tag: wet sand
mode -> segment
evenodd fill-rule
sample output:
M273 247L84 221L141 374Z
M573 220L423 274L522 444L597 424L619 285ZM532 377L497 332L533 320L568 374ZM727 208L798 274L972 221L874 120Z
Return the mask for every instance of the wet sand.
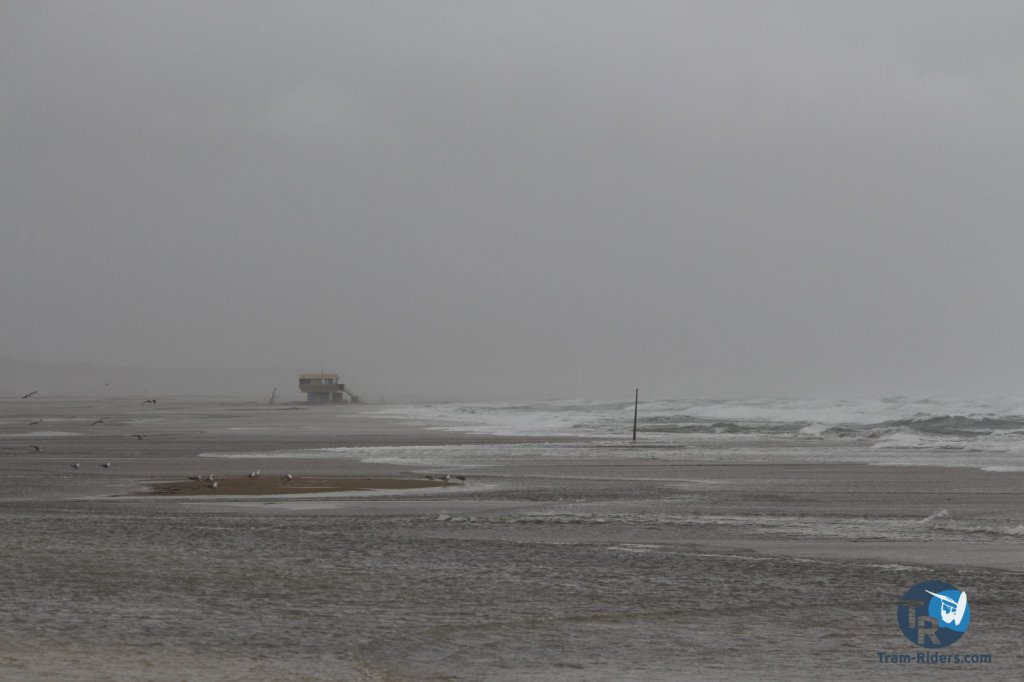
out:
M8 596L0 605L0 679L35 680L482 680L780 680L909 678L925 672L914 668L879 668L875 651L903 652L909 645L892 622L897 599L909 585L924 579L944 579L968 590L979 621L959 649L994 654L994 665L927 668L931 679L1011 679L1024 665L1019 643L1024 559L1024 473L934 467L738 460L734 453L695 450L683 461L620 458L596 447L552 452L542 439L476 436L372 417L372 406L301 407L162 399L157 407L129 400L0 401L0 575ZM367 452L334 450L386 445L493 452L467 469L363 461ZM466 485L439 485L425 475L467 473ZM187 477L219 478L217 490ZM261 481L246 478L255 468L265 471Z

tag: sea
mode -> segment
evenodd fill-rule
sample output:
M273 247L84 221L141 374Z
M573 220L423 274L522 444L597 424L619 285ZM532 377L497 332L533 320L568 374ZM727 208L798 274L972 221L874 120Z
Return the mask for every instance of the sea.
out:
M858 462L876 465L925 465L978 468L990 471L1024 471L1024 398L889 397L825 399L758 398L738 399L668 399L645 401L554 400L531 402L451 402L384 407L373 414L381 418L396 418L435 430L514 437L518 436L583 439L587 442L535 448L515 446L496 450L435 448L376 449L374 460L400 464L487 465L504 458L560 456L576 451L590 461L606 454L601 445L616 448L608 457L645 459L655 457L670 461L773 462ZM636 441L631 440L636 416Z
M1020 679L1024 587L1024 400L891 397L873 399L677 399L626 401L565 400L314 407L190 399L76 401L0 401L0 680L303 680L672 680L963 679ZM242 475L255 468L278 474L464 476L466 481L443 488L224 499L136 497L145 482L195 474ZM966 635L941 653L960 654L964 662L922 662L896 621L901 594L924 580L942 580L970 594L973 621Z

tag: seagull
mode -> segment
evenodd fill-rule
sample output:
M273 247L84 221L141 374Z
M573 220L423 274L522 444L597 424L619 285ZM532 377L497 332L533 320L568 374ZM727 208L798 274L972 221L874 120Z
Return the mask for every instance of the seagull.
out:
M145 435L139 434L133 434L131 435L141 441L142 440L145 438Z
M105 418L101 418L99 419L94 421L89 425L94 425L102 423L105 421Z
M156 399L147 399L149 400L145 400L143 404L156 404Z
M424 477L428 480L434 480L435 477L432 475L427 475Z
M28 423L30 424L28 425L36 425L42 423L43 421L42 419L38 419Z
M457 475L453 477L463 482L467 481L466 480L466 477L462 475Z
M196 475L192 475L194 476L188 476L189 480L197 481L201 481L203 477Z
M28 393L22 396L22 399L24 399L32 397L38 393L38 392L39 391L35 390L33 391Z
M444 476L439 479L447 483L448 482L450 481L451 476L447 474L444 475Z
M72 467L70 468L78 469L80 468L80 464L78 463L74 463L70 465Z
M215 481L209 483L207 487L211 489L215 489L219 486L219 482Z
M104 463L101 466L104 468L111 468L111 464L109 461Z
M287 481L289 481L293 480L293 477L290 473L285 475L282 478Z
M41 452L41 448L38 446L34 445L30 445L30 447L34 449L35 452Z
M215 474L210 474L207 478L208 481L214 481L215 477Z

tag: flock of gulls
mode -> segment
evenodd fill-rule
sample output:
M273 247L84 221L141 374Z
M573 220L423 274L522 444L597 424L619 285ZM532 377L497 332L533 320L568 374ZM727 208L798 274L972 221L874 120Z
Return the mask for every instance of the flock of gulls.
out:
M90 422L90 426L94 426L106 422L107 417L102 417ZM34 390L21 396L22 400L34 397L39 391ZM146 438L146 434L129 434L140 442ZM31 426L38 425L43 423L44 419L36 419L27 423ZM35 452L38 453L42 452L42 447L33 444L28 446ZM102 468L109 469L113 466L108 460L100 465ZM156 399L146 399L142 404L156 404ZM77 470L82 468L80 463L72 463L70 467ZM109 382L103 385L104 386L109 386Z
M426 475L425 478L432 481L435 480L447 483L451 482L453 478L454 479L460 481L462 483L466 483L466 477L462 475L457 475L446 474L442 475Z
M443 474L439 475L425 475L427 480L445 483L452 483L456 481L462 484L466 483L466 476L462 475ZM198 475L188 476L189 480L205 483L207 488L217 489L220 483L216 474L211 474L205 477ZM262 469L255 469L248 474L248 478L252 480L260 480L262 476ZM105 416L90 422L90 426L100 425L106 421ZM292 473L282 474L281 479L287 482L294 480ZM23 400L31 398L39 392L34 390L21 396ZM136 434L130 435L139 441L146 439L146 434ZM109 469L113 466L109 460L99 465L105 469ZM37 425L43 423L43 419L37 419L29 422L29 425ZM81 469L81 463L71 463L70 468L77 470ZM146 399L142 404L157 404L156 399ZM42 452L42 448L36 445L29 445L37 453Z
M189 480L205 484L208 489L218 489L220 482L219 478L222 480L227 477L220 477L216 474L211 474L207 476L193 475L188 477ZM463 485L466 481L466 476L462 475L457 475L445 474L443 475L426 475L425 478L432 481L437 481L445 483L452 483L457 481ZM252 470L247 477L252 480L260 480L264 477L261 469ZM280 479L286 482L294 481L294 476L290 473L286 473L280 476Z
M205 477L200 475L188 476L189 480L198 482L205 483L207 488L213 489L217 489L219 486L218 474L211 474ZM263 474L261 468L248 473L248 478L252 480L259 480L263 478ZM280 477L282 481L289 482L294 480L294 475L287 473ZM219 477L223 479L227 477Z
M189 476L189 480L201 482L206 482L206 487L211 489L215 489L219 487L219 481L215 480L217 475L211 474L205 478L201 476Z

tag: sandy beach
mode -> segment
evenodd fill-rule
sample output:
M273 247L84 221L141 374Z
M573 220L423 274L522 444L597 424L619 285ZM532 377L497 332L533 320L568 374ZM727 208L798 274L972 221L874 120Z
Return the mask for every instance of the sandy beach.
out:
M909 646L893 620L898 596L914 582L938 577L971 593L978 623L959 649L993 656L988 665L929 666L933 678L1008 679L1024 667L1019 645L1024 529L1014 525L1024 505L1024 473L951 467L776 461L773 446L733 461L710 449L688 448L684 460L634 455L630 445L545 437L499 437L436 429L375 415L376 407L309 407L166 399L154 406L128 399L3 401L0 425L0 574L8 596L0 605L0 679L62 680L534 680L821 679L904 678L921 672L908 667L879 667L877 652L904 652ZM444 485L426 475L466 474L466 483ZM797 461L804 446L794 441L784 452ZM219 479L216 490L188 476Z

